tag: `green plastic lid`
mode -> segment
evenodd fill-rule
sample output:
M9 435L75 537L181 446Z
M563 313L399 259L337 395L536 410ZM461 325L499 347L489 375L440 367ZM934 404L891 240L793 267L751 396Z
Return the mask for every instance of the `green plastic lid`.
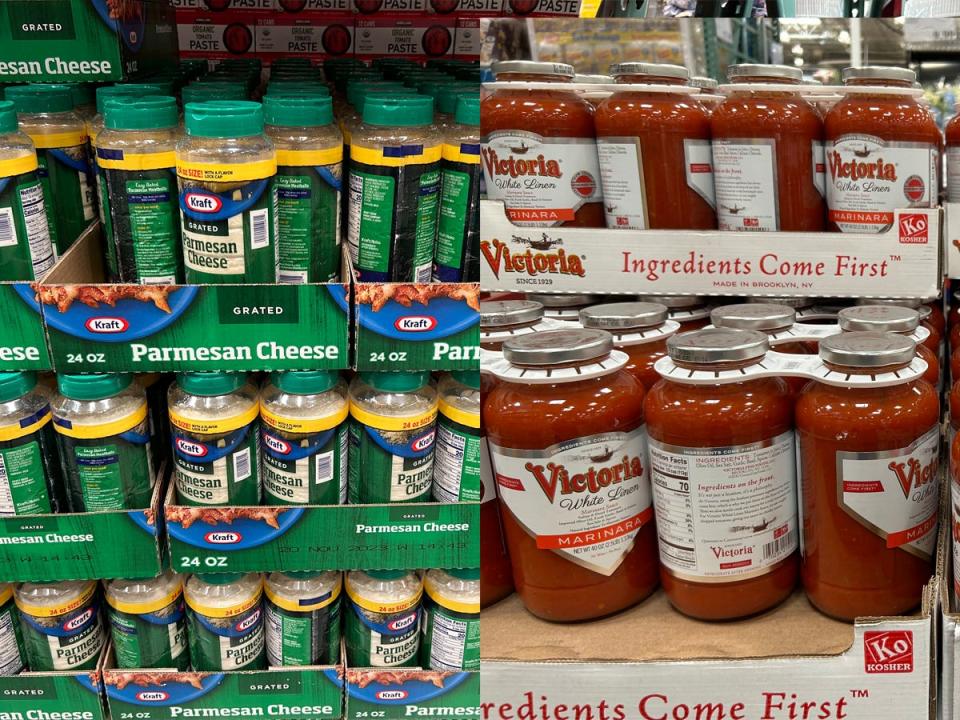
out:
M382 74L377 70L361 68L349 69L335 74L334 81L337 89L341 94L345 91L348 80L353 79L360 79L379 80L383 79Z
M378 95L368 95L363 105L362 116L363 122L367 125L393 127L407 127L428 126L433 122L433 99L428 96L419 95L399 96L390 97Z
M228 82L200 82L192 82L181 90L181 98L184 105L191 103L200 103L221 100L237 100L242 101L247 100L248 94L246 88L242 83Z
M94 87L88 83L72 83L70 86L74 107L91 106L95 104L95 96Z
M430 373L426 372L361 372L359 375L362 381L379 391L392 392L412 392L424 387L429 383Z
M478 93L461 93L457 97L455 116L455 121L460 124L480 127L480 99Z
M228 394L242 387L246 382L245 374L232 372L202 372L187 372L177 374L177 383L184 392L194 395L203 396L216 396Z
M203 582L212 585L224 585L241 580L245 575L242 573L199 573L194 575Z
M13 101L18 113L48 113L69 112L73 110L73 100L70 90L63 85L41 84L32 84L7 87L5 91L5 99Z
M260 103L245 101L229 101L225 100L187 104L184 109L186 131L189 136L219 138L255 136L262 133L264 124L263 109Z
M358 79L352 79L347 83L346 96L348 103L355 108L367 92L388 92L398 94L410 94L408 89L400 83L393 81Z
M451 372L451 377L458 382L471 388L478 390L480 389L480 374L478 370L456 370Z
M133 380L132 375L124 373L114 374L96 373L98 374L62 374L57 377L59 391L65 397L76 400L89 401L107 398L118 394L130 386Z
M467 568L465 569L447 569L443 571L449 575L458 579L470 581L480 580L480 572L479 568Z
M334 119L333 112L332 100L329 96L311 95L268 95L263 98L264 120L267 125L287 127L317 127L332 124Z
M0 133L11 133L18 131L18 124L15 103L6 99L0 102Z
M275 94L276 91L285 91L289 90L307 93L307 92L329 96L330 92L328 87L325 83L314 80L295 80L282 79L278 80L273 80L268 84L266 94Z
M148 95L162 95L161 85L152 83L135 83L133 84L119 84L107 86L103 86L96 89L96 99L97 113L103 115L106 110L106 104L108 100L118 98L142 97Z
M396 580L405 577L409 572L405 570L365 570L364 573L373 578L381 580Z
M106 111L104 115L104 124L106 128L121 130L147 130L171 128L178 126L178 110L176 101L173 97L163 96L146 96L139 98L109 98L106 103Z
M6 403L21 397L32 390L37 385L37 377L35 372L0 372L0 403Z
M281 391L300 395L324 393L336 385L339 379L339 375L336 371L324 370L315 370L311 371L299 371L273 372L270 377L270 382Z
M458 99L462 94L470 92L454 86L449 85L445 86L440 86L440 91L434 96L436 112L451 116L455 115L458 104Z

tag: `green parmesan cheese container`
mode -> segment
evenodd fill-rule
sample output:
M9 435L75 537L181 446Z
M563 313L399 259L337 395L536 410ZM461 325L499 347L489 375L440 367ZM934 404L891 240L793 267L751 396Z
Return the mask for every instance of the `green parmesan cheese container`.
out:
M259 574L219 573L215 574L189 576L184 587L188 621L190 652L193 668L198 671L260 670L267 668L264 639L263 580Z
M421 647L421 666L440 671L480 671L480 580L479 569L447 570L430 569L424 577L423 636Z
M456 371L442 375L438 384L439 408L433 478L433 497L435 501L448 503L464 501L480 502L480 410L481 400L479 371Z
M30 669L35 672L91 670L96 667L106 636L101 620L98 582L93 580L53 583L21 583L15 590L15 600L19 613L27 663Z
M9 584L0 584L0 676L10 676L15 675L26 669L24 644L18 611L15 603L13 586Z
M175 668L179 670L189 670L190 660L188 648L185 609L181 576L168 571L156 578L143 580L114 579L106 583L105 596L117 667L125 669L148 668Z
M345 643L348 666L355 668L378 667L410 667L419 665L420 625L420 608L423 592L423 585L418 575L411 571L354 571L347 573L346 586L350 606L345 612Z
M332 665L339 662L341 635L341 612L342 572L272 572L265 581L266 645L267 658L270 666Z

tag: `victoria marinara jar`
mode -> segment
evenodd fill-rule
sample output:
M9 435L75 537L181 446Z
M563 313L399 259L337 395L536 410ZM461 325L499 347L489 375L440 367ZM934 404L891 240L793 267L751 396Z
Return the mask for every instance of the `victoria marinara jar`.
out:
M921 343L939 357L940 351L940 345L943 339L942 330L938 329L937 323L929 306L919 299L869 298L862 298L857 301L858 305L890 306L915 310L918 314L919 320L919 325L927 329L929 334Z
M512 337L553 328L553 324L544 321L544 308L541 303L531 300L493 300L480 302L480 343L483 350L500 351L504 341Z
M711 118L714 173L718 225L721 230L771 231L822 231L824 224L823 128L818 112L800 94L801 69L795 67L745 64L730 66L728 75L733 85L729 86L726 100L714 109Z
M644 388L626 369L627 355L613 348L613 336L602 330L573 328L530 334L507 341L502 349L506 362L497 368L497 385L485 399L484 416L516 587L529 612L552 621L576 621L602 617L629 607L647 597L657 585L657 544L650 493L643 406Z
M916 355L915 342L908 337L891 333L847 332L826 338L820 342L820 357L832 373L823 380L809 383L797 402L798 461L803 512L802 580L808 597L820 611L847 622L859 616L885 616L901 614L920 604L922 589L932 573L938 509L939 402L934 388L920 377L918 369L907 370Z
M947 123L944 130L946 161L946 186L948 202L960 202L960 114L955 114L953 118Z
M481 101L481 122L484 136L481 150L488 198L504 202L509 220L518 225L605 227L599 166L595 139L593 106L571 88L564 88L575 75L571 65L525 61L507 61L493 64L498 83L516 83L515 87L497 89ZM556 89L534 89L538 84L556 84Z
M665 305L649 302L626 302L596 305L579 311L581 327L605 330L613 335L615 347L626 353L629 359L625 369L636 377L647 391L661 378L654 368L656 361L665 356L667 339L678 331L679 323L668 319L668 311Z
M841 310L838 316L840 329L845 332L856 331L868 331L899 334L908 336L916 342L916 355L928 365L922 377L935 388L939 386L940 378L940 371L938 355L913 336L920 324L920 314L911 308L889 305L859 305Z
M895 210L903 208L932 208L938 204L940 131L930 111L919 103L912 85L917 75L906 67L871 67L845 68L842 74L846 96L832 108L825 118L825 145L828 171L827 198L829 229L844 232L878 233L892 226Z
M696 98L695 89L686 85L688 73L685 67L631 62L612 66L611 73L619 83L638 84L615 92L598 106L595 116L597 143L603 189L606 224L609 229L716 229L716 222L709 114Z
M741 372L762 362L769 347L767 335L757 331L720 328L710 328L673 336L667 343L669 356L680 371L652 388L645 403L648 425L651 476L659 537L661 582L673 606L683 613L706 621L747 617L774 607L788 597L796 585L798 570L798 528L794 457L793 402L786 384L779 377L740 379ZM736 371L724 380L713 377L728 370Z

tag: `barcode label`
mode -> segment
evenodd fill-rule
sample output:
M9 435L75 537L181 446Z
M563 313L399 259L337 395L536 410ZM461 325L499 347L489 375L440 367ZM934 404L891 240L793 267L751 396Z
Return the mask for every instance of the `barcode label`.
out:
M279 284L307 284L307 271L297 271L281 270L278 277Z
M42 188L39 182L33 185L22 187L20 191L20 202L33 265L34 277L40 280L54 264L56 260L55 249L51 241Z
M315 457L315 471L316 483L320 484L328 482L333 479L334 461L334 457L333 452L319 453Z
M250 449L247 447L233 455L234 477L234 482L239 482L248 478L251 474Z
M364 181L362 177L351 174L349 178L348 217L347 238L352 262L356 265L359 258L361 213Z
M432 262L428 264L419 266L415 270L415 282L420 283L430 283L432 279Z
M140 278L140 284L147 285L171 285L176 283L176 279L175 276L145 276Z
M764 560L790 554L796 549L797 543L797 531L791 528L786 534L770 542L763 545L762 550Z
M349 437L347 432L344 431L339 433L340 472L339 480L340 486L340 497L339 501L341 505L347 504L348 496L348 482L349 478L348 467Z
M260 209L249 212L251 233L251 249L255 250L268 247L270 243L268 219L269 221L269 209Z
M0 247L17 246L18 239L12 209L8 207L0 208Z
M5 456L0 452L0 516L10 516L16 514L9 482L7 471L5 465Z

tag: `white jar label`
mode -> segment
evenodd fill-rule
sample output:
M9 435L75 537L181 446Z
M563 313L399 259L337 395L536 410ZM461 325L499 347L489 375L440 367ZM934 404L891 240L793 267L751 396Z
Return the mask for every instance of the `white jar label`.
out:
M649 225L643 170L642 151L638 138L633 137L606 137L597 139L597 148L602 184L606 224L607 228L628 229L647 229Z
M712 208L716 208L716 199L713 163L712 144L709 140L684 139L685 171L687 185L704 199Z
M798 528L794 450L794 434L792 430L775 437L747 445L708 448L680 447L650 439L651 480L657 521L661 563L677 577L698 582L728 582L765 574L776 564L789 557L798 547Z
M769 139L713 139L712 146L718 229L730 231L779 231L779 214L775 140Z
M504 202L508 218L516 225L552 226L575 220L575 213L586 203L602 201L600 172L596 141L592 138L543 137L532 132L509 130L493 132L487 137L481 149L488 198Z
M900 548L925 560L931 557L935 547L939 497L938 463L939 459L939 427L935 426L908 447L893 450L870 452L837 452L837 471L838 492L844 510L872 532L885 540L888 548Z
M846 134L826 144L828 170L827 201L829 220L834 223L844 232L880 233L892 226L895 210L903 208L928 208L936 206L939 186L938 175L938 148L932 144L915 142L889 142L868 134Z
M497 497L492 470L488 444L485 437L481 437L480 460L480 476L481 480L480 499L481 504L495 501Z
M826 170L824 144L820 141L814 140L812 143L812 164L814 184L821 197L825 197L826 189Z
M948 202L960 202L960 146L947 146L946 151L947 194Z
M633 547L634 539L641 527L653 519L647 460L646 428L642 426L630 432L611 432L578 438L540 450L523 450L501 447L490 441L489 446L501 502L536 541L538 549L550 550L579 565L604 576L612 575Z

